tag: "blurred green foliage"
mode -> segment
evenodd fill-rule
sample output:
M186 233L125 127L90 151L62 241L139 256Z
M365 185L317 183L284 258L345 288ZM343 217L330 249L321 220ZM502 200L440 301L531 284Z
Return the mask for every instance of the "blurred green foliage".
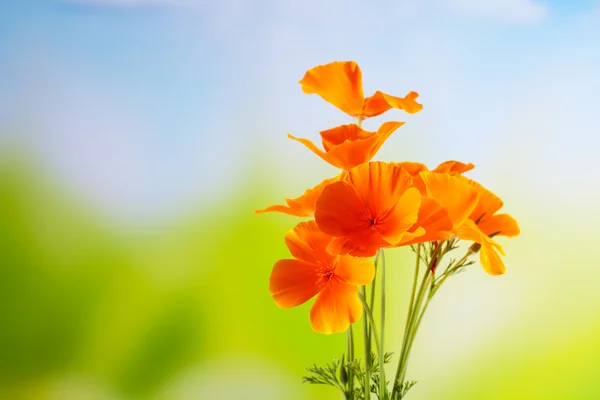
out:
M143 232L124 232L104 222L100 214L91 212L68 191L59 190L60 185L36 171L18 156L3 160L0 172L0 335L0 399L46 399L55 391L57 383L64 379L89 380L106 389L108 398L152 398L164 391L185 369L225 354L251 354L294 366L299 386L304 365L338 356L335 346L343 346L343 338L315 335L310 331L306 309L283 312L274 306L266 289L274 254L287 256L282 237L288 227L255 217L250 208L241 208L235 204L221 204L217 210L212 207L178 221ZM97 390L93 388L75 397L86 398Z
M0 161L0 399L30 400L47 399L232 399L243 398L336 399L340 394L330 388L300 384L305 368L315 363L322 365L342 355L345 335L318 335L309 328L308 304L285 311L275 307L266 287L273 261L289 256L283 240L284 233L298 221L294 218L278 215L253 216L253 208L264 206L263 193L273 189L266 183L248 182L231 200L206 200L199 209L167 223L140 230L121 229L90 208L86 202L35 168L35 162L14 153ZM478 303L482 294L477 282L484 282L486 291L501 283L476 270L450 284L436 298L419 336L408 373L418 383L409 395L416 400L441 399L598 399L600 390L595 374L600 368L600 326L594 316L600 302L589 290L591 278L600 276L590 263L569 254L555 253L557 266L567 256L577 274L540 284L538 271L547 271L548 263L539 266L537 244L551 241L541 233L539 238L524 237L510 243L511 275L514 295L527 300L513 305L510 298L500 299L498 310L519 310L513 316L489 315L495 311L484 309L465 317L450 304ZM395 282L390 294L390 309L405 310L404 297L411 279L411 269L390 267L388 282ZM402 315L388 327L390 351L399 343ZM454 341L472 329L491 335L477 343ZM433 376L426 372L440 361L455 363L441 375ZM407 265L402 253L389 252L389 265ZM496 327L485 328L486 321L505 321ZM451 355L458 347L461 356Z
M19 162L4 162L0 175L0 327L0 398L44 398L44 387L54 380L73 374L92 377L116 388L122 394L137 397L153 393L185 366L202 358L204 354L204 312L196 293L187 290L167 291L151 279L140 264L140 249L105 227L99 219L95 219ZM155 249L148 242L148 249Z

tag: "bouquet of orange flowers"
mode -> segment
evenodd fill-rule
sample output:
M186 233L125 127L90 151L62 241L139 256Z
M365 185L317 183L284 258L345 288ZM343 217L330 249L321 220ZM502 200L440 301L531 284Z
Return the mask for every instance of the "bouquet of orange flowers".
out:
M403 97L397 97L378 91L366 99L363 92L361 70L355 62L334 62L309 69L300 83L305 93L318 95L353 118L356 122L320 132L323 150L308 140L288 136L304 145L324 160L342 170L337 176L326 179L297 198L286 200L286 205L273 205L257 212L279 212L313 219L299 223L285 235L285 242L293 258L276 261L270 277L269 289L276 304L284 309L297 306L317 297L310 310L310 324L316 332L328 334L346 332L348 345L343 356L324 367L312 366L304 382L332 385L342 391L346 399L371 399L390 400L403 399L415 382L406 380L407 360L421 321L430 301L447 279L474 263L472 257L479 253L479 261L489 275L503 274L506 268L499 254L505 255L502 247L494 239L498 236L512 237L519 234L518 224L509 214L498 213L503 204L502 200L478 183L464 176L475 165L456 161L445 161L432 170L418 162L379 162L371 160L383 143L403 122L384 122L375 133L361 128L362 120L397 108L413 115L423 109L414 91ZM416 254L415 270L406 323L397 366L393 375L386 375L386 365L392 361L392 354L385 349L386 283L385 249L410 246ZM362 317L362 360L355 353L355 335L352 325ZM445 256L458 248L460 240L472 243L460 258L446 261Z

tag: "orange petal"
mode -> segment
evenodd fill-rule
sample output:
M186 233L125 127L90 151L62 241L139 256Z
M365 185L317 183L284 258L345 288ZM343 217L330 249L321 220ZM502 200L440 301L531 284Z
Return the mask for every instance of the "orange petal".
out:
M335 177L326 179L313 188L306 190L302 195L295 199L285 199L287 206L281 205L276 205L270 206L264 209L255 211L256 214L260 214L268 212L279 212L294 216L305 217L313 216L317 200L320 196L324 188L329 184L338 181L341 176L339 175Z
M318 296L310 311L310 319L312 328L317 332L328 334L345 331L350 325L359 319L362 311L362 306L358 296L358 291L356 286L341 282L332 282L325 286Z
M315 213L315 219L320 229L327 234L338 237L343 236L349 236L354 234L369 226L369 218L368 211L364 203L358 196L353 187L348 182L340 181L329 185L323 190L322 194L317 202Z
M482 244L480 251L480 261L485 271L491 275L500 275L506 273L506 268L502 260L496 251L497 247L495 246L493 241L489 240L485 240Z
M309 262L315 263L319 262L323 263L332 262L333 258L326 250L332 238L321 231L315 221L308 221L297 224L293 229L288 231L285 237L286 244L291 254L297 259Z
M423 181L427 193L427 197L433 199L440 204L440 206L446 210L455 228L461 225L469 216L477 205L478 193L471 185L457 177L445 173L421 172L419 175Z
M260 210L256 210L254 214L261 214L269 212L278 212L294 216L302 217L306 217L312 215L302 208L298 208L294 206L289 203L289 199L285 199L288 204L287 206L281 205L272 205Z
M396 243L394 247L404 246L415 243L420 243L430 241L423 239L426 234L426 230L422 227L417 227L408 232L404 233L400 241Z
M450 160L452 161L447 161L442 163L431 172L457 174L461 174L468 171L473 169L475 166L471 163L466 164L461 162Z
M298 260L284 259L276 262L273 269L270 277L269 288L275 302L279 307L288 308L303 304L317 294L321 290L323 283L319 284L318 273L319 265Z
M353 61L347 62L335 62L317 66L308 70L303 78L300 82L303 92L309 94L317 94L325 100L351 116L359 116L362 111L364 99L364 95L362 85L362 73L358 65Z
M447 213L435 200L427 198L422 198L421 205L418 214L418 219L414 226L408 231L412 231L420 227L424 229L425 233L409 240L407 236L402 237L401 245L407 245L439 240L445 240L451 237L453 228L452 222Z
M338 145L333 146L322 158L337 167L345 170L349 170L361 164L369 162L377 152L388 137L398 128L404 124L403 122L386 122L380 128L376 134L366 138L353 141L346 141Z
M398 128L404 124L403 122L385 122L377 132L367 132L364 134L353 132L341 132L343 131L354 130L350 128L341 128L340 132L326 133L330 135L327 140L332 139L339 140L331 136L335 135L352 134L366 136L362 139L350 140L346 140L339 144L333 145L325 152L320 149L313 143L307 139L297 138L288 133L288 137L301 143L327 162L341 169L348 170L371 160L388 137ZM332 143L328 141L328 146Z
M369 227L367 227L349 236L337 237L332 240L327 249L329 253L334 255L343 254L341 255L349 254L358 257L370 257L375 256L378 250L383 247L389 247L391 244L384 240L378 232Z
M475 223L471 220L467 218L459 227L455 229L455 235L460 238L464 240L472 241L481 244L482 240L482 233Z
M349 253L352 249L348 243L350 239L347 235L343 237L334 237L328 246L327 251L334 256L339 255L345 255Z
M374 219L380 219L395 207L403 193L412 185L411 177L405 170L399 167L388 163L380 162L372 162L360 165L349 171L346 179L355 189L358 195L367 206L371 214Z
M355 124L350 124L348 125L343 125L327 130L320 132L324 150L329 151L334 145L339 145L347 141L354 141L369 138L377 133L364 130Z
M498 256L497 251L504 256L504 251L500 245L485 235L471 219L467 219L455 232L456 236L462 239L472 241L481 244L480 255L480 261L485 271L492 275L497 275L505 273L505 267L502 259Z
M486 235L491 236L499 235L500 236L514 237L520 234L520 229L516 220L511 216L507 214L497 214L492 216L488 218L483 218L481 222L477 225Z
M417 92L410 92L403 98L392 96L382 92L378 91L374 95L365 99L362 117L371 117L379 115L387 111L392 108L405 110L408 113L413 114L419 111L424 107L421 104L417 103L415 99L419 96Z
M461 178L473 186L477 191L479 195L479 199L477 205L470 215L470 219L474 220L476 223L483 222L483 220L490 217L498 211L503 206L503 202L500 198L477 182L461 176Z
M412 187L405 190L395 206L383 219L380 224L377 224L377 229L382 237L384 239L392 245L398 243L406 232L414 225L418 218L418 213L421 202L421 195L418 189Z
M346 255L340 256L334 273L346 283L359 286L360 285L366 285L371 283L375 275L375 269L373 263L368 258L358 257L354 257Z
M412 177L414 177L423 171L428 171L428 169L425 164L420 163L416 162L393 162L392 164L396 166L398 166L405 169Z
M331 160L331 156L330 158L327 153L318 148L313 142L307 139L301 138L297 138L292 135L289 133L286 135L291 139L299 142L306 146L307 148L326 161L333 164L330 160Z

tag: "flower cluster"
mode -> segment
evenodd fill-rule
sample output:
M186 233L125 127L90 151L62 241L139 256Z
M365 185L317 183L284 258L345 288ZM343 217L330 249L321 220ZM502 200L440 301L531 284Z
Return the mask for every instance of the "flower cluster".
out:
M320 132L323 150L307 139L288 136L304 145L324 160L342 170L339 175L326 179L297 198L286 200L286 205L273 205L257 212L279 212L301 217L315 217L310 221L300 223L286 234L285 241L294 259L279 260L273 268L269 288L277 305L284 308L297 306L317 296L310 312L311 325L316 332L331 333L344 331L361 316L362 307L357 291L357 286L369 284L375 275L374 266L367 257L374 256L381 249L459 238L477 243L483 268L492 276L505 273L505 266L498 253L504 255L502 247L492 238L496 236L516 236L520 228L510 215L497 213L503 204L501 199L480 184L462 175L475 166L455 161L445 161L430 171L425 165L414 162L381 162L371 161L385 140L405 122L384 122L375 133L361 128L363 119L379 115L391 109L399 109L412 114L421 111L422 105L416 102L417 92L410 92L404 97L397 97L378 91L366 99L363 94L361 70L355 62L334 62L309 69L300 83L305 93L316 94L355 119L356 123L340 126Z

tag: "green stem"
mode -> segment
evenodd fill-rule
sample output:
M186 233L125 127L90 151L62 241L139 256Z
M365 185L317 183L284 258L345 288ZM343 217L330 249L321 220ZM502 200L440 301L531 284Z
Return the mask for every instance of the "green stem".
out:
M372 326L372 330L373 334L372 337L375 342L375 344L378 354L382 353L381 352L381 349L378 332L376 328L374 317L365 299L365 296L361 293L359 293L359 298L362 302L363 308L366 312L369 322Z
M459 261L450 271L446 271L444 275L438 283L434 284L432 276L431 288L429 292L425 303L415 323L410 336L408 346L406 352L409 353L412 348L414 341L422 320L427 309L433 297L439 288L452 273L455 270L461 267L462 265L467 259L471 252L467 252ZM441 255L439 258L441 259Z
M364 365L365 369L364 382L363 384L364 388L364 396L365 400L370 400L370 395L371 367L371 343L369 335L369 326L367 306L363 299L366 297L366 286L361 286L359 297L363 303L363 331L364 353Z
M438 258L441 259L443 253L440 255L442 244L438 244L431 257L428 265L424 273L418 292L417 296L415 301L411 303L407 317L407 323L405 329L400 357L395 377L393 394L392 398L397 399L402 399L403 395L401 388L404 382L407 366L408 358L416 332L423 314L419 312L423 306L423 303L427 290L431 288L431 284L433 280L432 268ZM417 260L415 268L415 277L413 281L413 294L416 287L418 273L420 254L420 246L418 249ZM414 298L411 293L411 300ZM426 309L427 305L423 307Z
M407 349L407 353L409 353L412 348L413 343L419 328L421 322L430 302L433 296L433 292L430 292L422 309L417 319L412 332Z
M407 317L405 329L405 333L407 332L413 309L415 298L417 286L419 272L421 257L421 249L422 245L420 242L417 247L415 273L413 278L413 282L411 294L410 301L407 313Z
M353 329L351 324L347 331L347 346L348 364L352 364L354 361L354 348ZM349 400L354 398L354 373L352 368L347 368L347 375L348 379L346 396ZM346 368L343 364L341 368Z
M380 249L376 255L374 261L375 272L375 276L371 284L371 289L369 307L371 311L374 311L375 299L377 275L378 268L380 257L382 253L383 249ZM369 339L371 339L372 335L371 329L369 327Z
M405 376L408 363L408 359L412 344L413 331L415 330L415 324L418 318L419 310L421 309L427 290L429 287L429 283L431 276L428 268L424 274L414 306L411 315L410 321L404 337L401 354L401 356L396 376L396 380L401 386L404 382ZM398 398L402 399L402 393L399 393Z
M375 342L376 347L379 360L383 360L384 360L384 356L383 351L377 330L373 314L369 308L365 296L361 293L359 293L359 298L362 303L364 311L365 310L370 322L372 329L372 336ZM370 368L371 362L369 357L369 364L365 364L365 370L369 369L369 373L364 375L369 376L369 385L365 393L366 396L370 396ZM381 375L382 371L380 369L380 380L385 377ZM384 396L379 399L384 400ZM368 395L366 394L367 390L369 393ZM381 361L380 362L381 367Z
M384 250L380 248L379 252L381 255L381 264L380 268L381 272L381 296L380 317L380 339L379 343L380 347L379 352L379 368L380 372L379 379L380 386L379 393L379 400L388 400L387 389L387 383L385 375L385 350L384 346L385 328L386 297L386 288L385 284L386 272L386 267Z

